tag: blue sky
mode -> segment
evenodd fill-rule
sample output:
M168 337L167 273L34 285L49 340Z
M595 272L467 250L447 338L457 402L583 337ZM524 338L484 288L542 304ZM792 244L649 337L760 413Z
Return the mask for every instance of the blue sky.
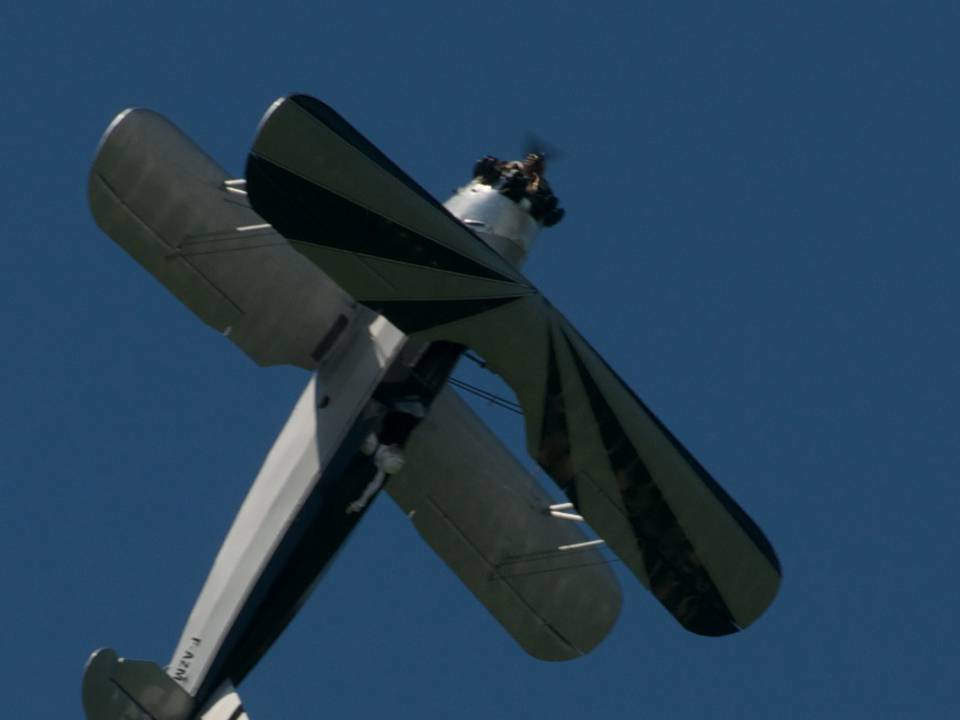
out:
M4 717L78 717L81 668L92 648L110 644L128 656L166 661L236 508L307 377L293 368L258 369L225 340L207 329L95 227L86 206L86 177L100 133L121 108L144 105L166 114L226 167L239 173L260 115L275 97L297 90L325 99L441 200L466 178L476 156L519 153L531 128L567 152L550 174L569 216L540 239L527 272L762 526L779 552L786 574L779 598L758 624L734 638L708 639L686 634L632 578L621 573L626 603L615 632L589 657L557 666L526 657L425 546L391 503L379 501L293 625L241 690L252 717L498 717L803 718L948 717L957 711L957 471L960 142L960 6L953 2L655 3L364 3L241 3L7 3L0 11L0 139L3 255L0 312L5 337L0 525L5 571L0 604ZM496 411L490 421L518 447L519 425Z

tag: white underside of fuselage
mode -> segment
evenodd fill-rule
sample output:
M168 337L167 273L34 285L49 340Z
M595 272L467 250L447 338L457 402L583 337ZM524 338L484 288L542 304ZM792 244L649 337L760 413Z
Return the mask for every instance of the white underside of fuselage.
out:
M405 336L382 317L369 312L370 325L354 322L313 376L268 455L233 524L187 622L167 672L192 695L208 684L208 673L224 661L223 655L232 653L231 638L242 632L248 605L264 600L256 594L264 592L269 566L307 506L310 496L337 479L328 476L342 470L329 462L341 448L347 434L371 403L373 394L394 362L412 362L415 358L399 358ZM444 206L515 266L523 264L539 226L520 204L505 197L489 186L472 182L457 191ZM365 506L371 499L362 497L349 507ZM204 695L215 689L207 686Z

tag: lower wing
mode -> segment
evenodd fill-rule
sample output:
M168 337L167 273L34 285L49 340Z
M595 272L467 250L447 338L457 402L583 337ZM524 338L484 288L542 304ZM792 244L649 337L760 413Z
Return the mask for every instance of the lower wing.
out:
M617 618L621 604L620 586L606 561L575 523L555 518L549 512L551 498L454 391L448 387L437 396L426 419L415 430L406 446L406 468L387 484L387 491L408 515L421 536L528 653L542 660L567 660L588 653L608 634Z

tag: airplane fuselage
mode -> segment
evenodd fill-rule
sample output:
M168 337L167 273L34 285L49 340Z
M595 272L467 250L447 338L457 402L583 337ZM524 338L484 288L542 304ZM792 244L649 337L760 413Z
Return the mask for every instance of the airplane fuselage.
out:
M324 358L327 371L311 380L252 487L223 546L169 665L168 673L202 704L225 681L240 683L287 626L387 481L375 449L388 447L402 458L403 447L453 370L464 348L452 343L411 344L376 313L362 309L365 319L337 340L336 351ZM514 201L476 179L461 188L445 203L448 210L505 258L518 267L526 259L540 225L530 216L528 203ZM292 456L301 459L291 466L282 460Z

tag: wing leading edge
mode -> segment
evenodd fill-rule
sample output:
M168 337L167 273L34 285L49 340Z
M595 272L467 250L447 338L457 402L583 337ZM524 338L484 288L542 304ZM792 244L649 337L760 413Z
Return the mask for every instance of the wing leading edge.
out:
M671 614L688 630L704 635L725 635L752 624L773 600L781 579L780 561L760 529L567 321L529 282L447 212L326 105L303 95L277 101L263 120L247 164L247 186L253 208L357 300L380 312L406 333L422 339L455 341L478 351L515 392L525 415L528 451L576 505L580 512Z

